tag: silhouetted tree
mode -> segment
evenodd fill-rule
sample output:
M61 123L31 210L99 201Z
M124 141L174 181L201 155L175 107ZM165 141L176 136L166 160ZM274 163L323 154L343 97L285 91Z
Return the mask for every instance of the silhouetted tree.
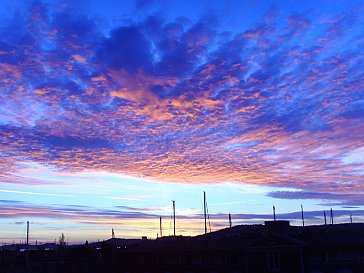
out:
M66 244L66 239L63 233L62 233L60 237L59 238L59 242L60 246L65 246Z

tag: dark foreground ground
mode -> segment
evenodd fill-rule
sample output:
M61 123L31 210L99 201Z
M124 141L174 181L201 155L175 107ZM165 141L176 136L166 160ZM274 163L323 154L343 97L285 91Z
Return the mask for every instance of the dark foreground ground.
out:
M0 251L0 273L59 273L94 273L168 273L283 273L364 273L364 224L347 224L312 226L302 227L290 226L288 221L270 221L262 225L241 225L200 236L192 237L165 237L155 240L139 239L141 240L113 239L100 243L95 243L76 246L49 245L32 246L27 251L25 246L10 246L2 247Z

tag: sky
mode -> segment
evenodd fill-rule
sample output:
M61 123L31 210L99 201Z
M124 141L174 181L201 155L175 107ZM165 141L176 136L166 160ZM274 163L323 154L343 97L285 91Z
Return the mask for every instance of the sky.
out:
M362 222L364 216L364 1L258 1L250 0L228 1L163 1L92 1L33 1L3 1L0 9L0 244L25 241L26 221L30 221L30 243L53 242L63 233L70 243L110 239L112 228L118 238L155 238L160 235L158 218L162 216L163 236L172 235L172 199L176 202L177 234L188 236L204 233L202 192L206 192L211 231L228 227L228 213L232 215L232 224L260 224L272 219L272 205L276 207L277 219L290 220L292 225L301 225L301 204L304 208L305 224L324 224L323 213L333 208L335 223L348 223L351 215L354 222Z

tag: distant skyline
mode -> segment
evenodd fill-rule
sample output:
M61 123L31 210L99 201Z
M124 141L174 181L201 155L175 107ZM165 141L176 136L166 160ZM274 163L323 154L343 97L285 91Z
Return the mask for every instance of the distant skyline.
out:
M0 243L24 240L27 220L31 225L31 242L53 242L63 232L70 242L103 240L111 237L111 229L121 238L156 237L159 230L159 216L163 217L164 236L171 234L172 199L176 201L177 217L177 235L195 235L203 233L203 191L206 191L212 230L228 227L228 213L232 214L233 224L261 223L272 218L272 205L276 207L278 219L287 219L297 226L301 224L301 203L305 209L306 224L323 224L323 210L334 209L335 222L349 222L351 212L354 222L364 221L364 1L358 1L144 1L35 1L15 0L0 5Z

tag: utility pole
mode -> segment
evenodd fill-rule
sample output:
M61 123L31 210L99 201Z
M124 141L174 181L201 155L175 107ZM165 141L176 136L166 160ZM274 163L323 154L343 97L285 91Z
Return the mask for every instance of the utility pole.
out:
M232 226L232 222L231 215L229 212L229 226L231 229Z
M352 214L350 212L350 223L352 224L353 223L352 218Z
M326 213L324 209L323 214L324 212L324 221L326 227L327 224Z
M330 212L331 224L333 225L334 224L333 213L332 208L330 208Z
M304 220L304 216L303 207L301 203L301 215L303 228L305 225Z
M175 202L176 201L172 200L173 204L173 216L174 230L174 236L176 236L176 221L175 206Z
M203 194L204 192L204 220L205 234L207 233L207 223L206 208L206 194L204 190Z
M162 228L162 217L160 217L160 237L163 237Z
M27 234L26 241L27 248L28 250L29 242L29 221L27 221L27 232L26 236Z
M275 210L275 206L273 204L273 211L274 221L276 221L276 215Z
M29 221L27 221L27 229L26 233L27 231L26 237L27 235L26 242L26 265L28 268L29 262Z
M115 242L116 244L115 237L115 233L113 227L112 229L112 263L115 264Z

